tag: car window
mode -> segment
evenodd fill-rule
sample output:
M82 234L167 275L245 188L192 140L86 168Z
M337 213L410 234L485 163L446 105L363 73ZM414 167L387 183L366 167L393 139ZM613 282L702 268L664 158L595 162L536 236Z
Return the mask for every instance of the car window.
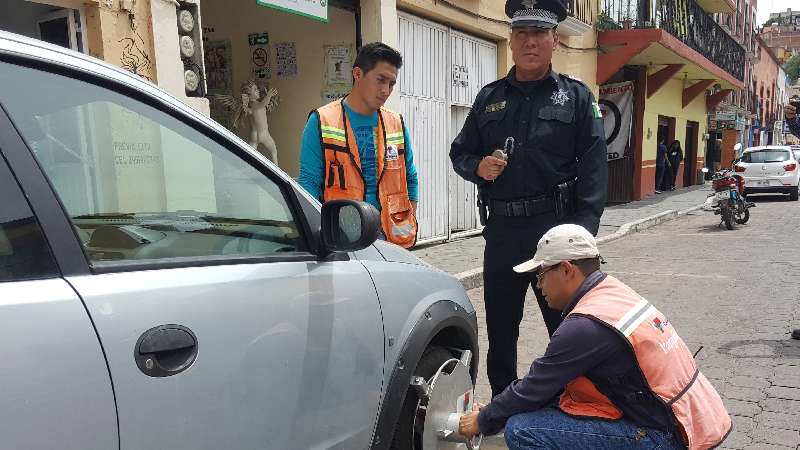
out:
M265 255L302 251L304 246L298 223L280 186L223 146L179 120L153 107L111 90L73 78L15 65L0 63L0 98L56 190L92 262L189 257L215 257L233 255Z
M744 153L741 160L746 163L764 163L783 162L789 160L790 158L789 152L785 150L757 150Z
M800 149L796 149L798 150L793 150L793 152L795 160L800 161Z
M43 233L24 196L2 157L0 155L0 190L3 194L3 200L0 204L0 282L17 281L47 278L58 276L59 272Z

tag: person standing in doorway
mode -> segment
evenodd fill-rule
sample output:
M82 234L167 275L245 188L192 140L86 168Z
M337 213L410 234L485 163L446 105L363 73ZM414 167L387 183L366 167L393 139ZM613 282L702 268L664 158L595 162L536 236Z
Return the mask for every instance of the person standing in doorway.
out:
M666 183L666 189L672 191L676 190L676 182L681 162L683 161L684 157L681 147L680 141L674 140L667 151L667 158L669 166L669 176Z
M505 10L512 23L510 46L514 65L506 77L487 85L479 92L462 129L451 145L450 156L456 174L478 185L484 238L486 242L484 254L484 295L488 337L487 370L493 396L499 395L517 376L517 345L527 289L533 288L549 334L553 333L561 322L561 314L547 305L531 274L518 274L513 271L514 266L533 257L539 238L553 226L565 223L580 224L593 233L597 233L607 194L607 155L604 130L599 107L590 90L581 82L552 70L551 60L559 41L556 27L567 15L563 0L507 0Z
M665 176L667 160L666 156L667 150L665 143L665 138L661 137L657 145L656 160L656 167L655 190L655 194L661 194Z
M367 201L381 213L382 238L406 248L412 247L416 243L417 223L418 180L409 133L401 115L383 106L393 91L402 62L401 53L382 43L370 43L361 48L354 63L352 91L343 99L332 102L312 112L303 133L300 155L299 184L313 196L321 201L344 199Z

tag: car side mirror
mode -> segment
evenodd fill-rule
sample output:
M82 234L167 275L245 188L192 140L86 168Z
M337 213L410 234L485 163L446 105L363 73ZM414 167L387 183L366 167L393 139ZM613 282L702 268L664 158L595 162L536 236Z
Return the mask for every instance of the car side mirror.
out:
M319 253L320 258L324 258L335 252L348 252L361 250L371 245L378 237L381 225L379 212L371 205L365 202L349 200L334 200L323 203L321 214L321 247Z

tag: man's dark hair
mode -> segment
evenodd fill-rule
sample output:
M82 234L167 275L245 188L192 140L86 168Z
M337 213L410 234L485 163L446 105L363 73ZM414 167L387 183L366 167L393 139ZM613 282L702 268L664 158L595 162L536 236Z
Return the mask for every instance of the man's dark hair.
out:
M593 257L595 258L590 258L574 260L570 262L579 269L584 276L587 276L596 271L600 269L600 263L601 265L600 257Z
M394 49L380 42L375 42L364 45L359 51L354 63L354 67L361 68L365 74L372 70L380 62L385 62L390 64L398 69L402 68L402 57L400 53Z

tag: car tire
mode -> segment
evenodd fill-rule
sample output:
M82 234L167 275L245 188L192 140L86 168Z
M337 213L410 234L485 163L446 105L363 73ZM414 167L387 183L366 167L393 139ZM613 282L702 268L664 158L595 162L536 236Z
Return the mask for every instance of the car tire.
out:
M797 201L800 196L800 191L799 193L800 186L798 186L798 187L794 189L789 193L790 199L790 201Z
M390 450L422 450L422 424L418 423L419 419L425 420L418 412L421 402L419 397L414 389L409 388L402 406L400 418L395 426ZM451 352L440 346L430 346L424 351L414 372L414 376L422 377L429 383L440 367L447 361L454 358Z

